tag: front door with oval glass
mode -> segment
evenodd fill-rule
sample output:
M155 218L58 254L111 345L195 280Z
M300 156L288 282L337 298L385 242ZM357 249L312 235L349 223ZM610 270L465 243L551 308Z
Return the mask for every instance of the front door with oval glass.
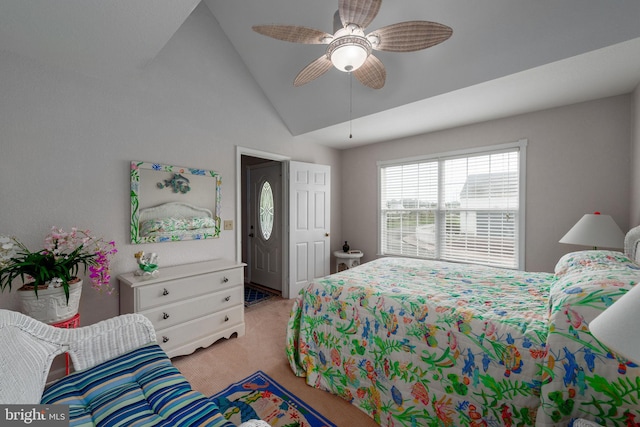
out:
M282 198L281 166L280 162L270 162L265 164L250 166L248 170L249 175L248 180L250 188L249 195L250 199L249 208L249 227L250 251L248 263L251 282L282 292L282 238L281 221Z

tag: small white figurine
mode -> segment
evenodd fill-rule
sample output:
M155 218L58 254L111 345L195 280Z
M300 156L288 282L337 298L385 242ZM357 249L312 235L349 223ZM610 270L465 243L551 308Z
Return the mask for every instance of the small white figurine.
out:
M159 276L159 272L157 262L158 256L156 253L152 253L145 255L143 250L134 254L139 266L139 269L135 271L134 275L138 276L142 276L143 279L155 278Z

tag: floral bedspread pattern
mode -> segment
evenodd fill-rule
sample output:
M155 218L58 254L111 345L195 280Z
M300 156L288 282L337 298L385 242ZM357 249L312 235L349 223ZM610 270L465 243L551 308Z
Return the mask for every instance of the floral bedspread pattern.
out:
M553 275L546 273L528 273L477 266L396 258L384 258L313 282L296 300L288 326L287 352L292 369L298 376L306 376L308 384L337 394L360 408L382 426L443 426L534 425L540 400L541 374L546 353L548 298Z
M635 364L614 354L591 335L588 325L599 313L608 307L640 281L640 267L618 251L583 251L568 254L561 258L555 268L557 279L550 289L550 309L548 351L543 377L541 404L538 414L538 426L567 425L570 419L578 417L596 421L600 424L610 426L638 426L640 422L640 368Z
M308 384L337 394L363 410L382 426L568 426L578 416L614 426L635 426L640 419L640 368L612 354L592 337L587 323L640 280L640 268L619 252L585 251L566 255L557 263L556 274L524 272L442 262L394 258L384 258L315 281L303 290L294 304L288 326L286 349L291 368L297 376L306 376Z

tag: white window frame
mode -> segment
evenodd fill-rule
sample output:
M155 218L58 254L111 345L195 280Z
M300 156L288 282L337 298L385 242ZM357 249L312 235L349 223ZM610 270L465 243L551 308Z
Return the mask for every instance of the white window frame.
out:
M525 228L526 220L525 216L526 210L526 149L528 141L525 138L515 142L455 151L436 154L391 160L377 161L377 187L378 191L377 208L377 246L378 256L389 256L382 253L382 209L381 204L382 196L382 192L381 172L383 167L434 161L444 161L452 158L490 154L514 149L518 148L519 158L519 192L518 213L519 219L518 224L517 237L518 241L517 248L518 252L517 269L523 270L525 266ZM439 239L439 233L436 232L436 259L439 259L440 244ZM443 185L439 178L439 188ZM438 205L438 213L442 211Z

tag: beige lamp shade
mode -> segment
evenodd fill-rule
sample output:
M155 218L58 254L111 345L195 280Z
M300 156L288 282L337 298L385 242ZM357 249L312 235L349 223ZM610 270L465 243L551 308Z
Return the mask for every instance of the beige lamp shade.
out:
M636 285L628 292L620 298L612 305L595 318L589 325L590 332L602 343L614 352L635 363L640 364L640 285Z
M586 214L560 239L560 243L595 247L601 247L619 249L623 248L624 242L624 234L610 215L603 215L596 211L594 214Z

